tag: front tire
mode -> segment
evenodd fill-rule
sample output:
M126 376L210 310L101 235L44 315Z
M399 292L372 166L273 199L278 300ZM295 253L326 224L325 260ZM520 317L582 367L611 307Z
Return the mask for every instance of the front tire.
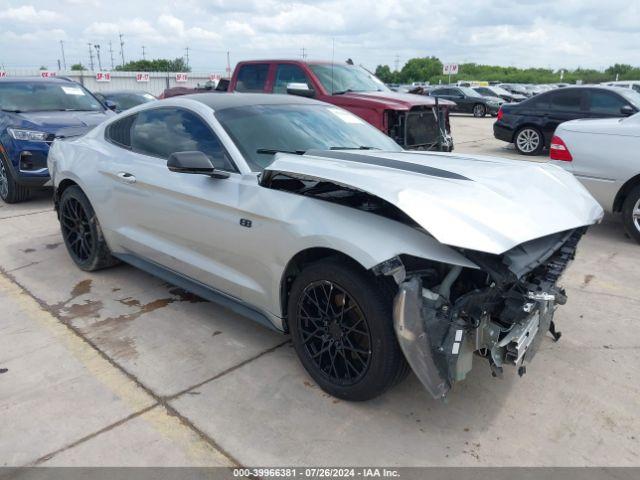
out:
M474 117L479 118L483 117L486 115L487 111L486 106L482 104L475 104L473 108L473 113Z
M640 244L640 185L632 189L625 199L622 210L623 222L626 232L635 240Z
M11 170L3 157L0 156L0 197L5 202L9 204L18 203L27 200L31 197L32 190L29 188L21 185L17 183L12 174Z
M392 319L392 292L363 270L337 260L326 260L307 266L294 281L290 293L288 308L288 315L293 345L304 368L322 389L333 396L350 401L364 401L378 396L405 377L409 369L395 337Z
M63 239L70 256L78 267L85 271L94 271L112 266L120 262L112 256L109 248L104 238L95 212L86 196L78 186L70 186L63 192L59 204L59 218Z
M514 144L517 151L521 154L531 156L540 154L544 146L544 142L542 134L539 130L533 127L527 126L518 130L514 138Z

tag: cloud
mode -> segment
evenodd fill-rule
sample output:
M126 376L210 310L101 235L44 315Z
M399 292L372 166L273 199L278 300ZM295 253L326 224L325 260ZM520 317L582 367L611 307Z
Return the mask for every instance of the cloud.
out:
M274 57L300 58L301 47L305 48L311 58L331 58L333 44L336 59L350 58L371 68L379 64L394 66L397 57L401 66L410 57L435 55L445 61L470 62L505 65L555 67L605 67L616 62L640 65L640 30L637 25L640 14L640 1L618 0L519 0L422 0L273 0L108 0L40 0L23 6L16 0L0 0L0 24L6 29L0 37L0 50L4 64L51 63L60 56L57 40L64 39L69 55L88 63L87 43L119 43L118 34L123 33L127 59L139 58L144 44L148 55L171 58L183 56L185 47L190 47L190 62L194 68L212 69L225 61L229 49L233 60ZM53 34L37 48L22 48L19 39L37 39L52 24L65 31Z
M31 5L26 5L16 8L9 8L3 11L0 11L0 19L14 22L35 23L45 23L59 21L62 17L59 13L48 10L37 10Z

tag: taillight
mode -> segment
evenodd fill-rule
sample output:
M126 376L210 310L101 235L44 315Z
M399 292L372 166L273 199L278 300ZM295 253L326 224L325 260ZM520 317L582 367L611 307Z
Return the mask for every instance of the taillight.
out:
M501 105L497 113L497 119L498 121L502 119L504 115L504 113Z
M566 161L570 162L573 160L572 156L563 140L558 136L554 135L551 142L550 147L550 158L554 160Z

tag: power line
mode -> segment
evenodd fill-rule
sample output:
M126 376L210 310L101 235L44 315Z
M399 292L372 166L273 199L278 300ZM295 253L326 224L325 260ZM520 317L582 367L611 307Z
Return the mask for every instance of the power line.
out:
M111 68L113 71L114 67L114 61L112 45L111 39L109 42L109 48L111 63Z
M64 48L64 43L61 39L60 41L60 45L61 47L62 59L65 72L67 68L66 63Z
M96 50L97 57L99 69L99 71L102 71L101 59L100 54L100 46L101 45L97 44L93 46Z
M91 43L87 43L89 51L90 61L90 68L92 72L94 70L93 53L92 45Z
M124 44L123 39L123 34L119 33L120 47L120 52L122 61L122 65L124 68L125 61L123 48Z

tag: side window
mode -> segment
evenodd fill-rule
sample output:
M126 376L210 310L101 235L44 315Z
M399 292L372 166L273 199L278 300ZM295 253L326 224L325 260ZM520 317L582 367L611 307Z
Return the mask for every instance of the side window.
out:
M310 88L312 88L303 70L299 66L291 64L280 64L277 66L275 82L273 89L273 93L280 94L286 94L287 84L292 83L304 83Z
M131 147L131 128L136 119L137 115L130 115L110 124L105 133L106 139L119 146L130 149Z
M581 111L581 102L583 90L577 89L576 90L572 90L557 92L552 96L550 105L551 109L555 111L576 112Z
M241 67L238 73L235 90L241 92L263 92L267 78L269 69L269 64L248 64Z
M599 113L615 115L620 115L620 109L628 103L617 95L604 91L594 90L590 92L590 111L594 113Z
M522 102L528 108L532 108L536 110L548 110L550 106L550 102L551 102L556 93L556 92L546 94L540 94L533 97Z
M230 171L235 171L234 167L228 159L220 142L205 122L195 114L183 109L173 108L156 108L137 113L137 119L131 131L131 147L136 152L166 159L173 153L187 151L201 151L211 160L215 168Z

